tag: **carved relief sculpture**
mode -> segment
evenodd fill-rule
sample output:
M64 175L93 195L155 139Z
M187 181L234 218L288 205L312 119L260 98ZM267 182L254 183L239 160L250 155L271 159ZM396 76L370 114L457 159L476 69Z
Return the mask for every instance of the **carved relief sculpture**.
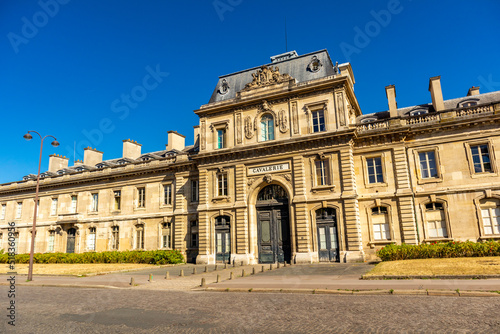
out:
M310 62L307 67L307 70L314 73L319 71L322 66L323 66L321 62L317 57L318 56L313 56Z
M292 79L291 75L285 74L279 74L279 69L277 65L273 71L273 66L269 67L265 65L255 73L252 73L252 82L246 84L244 90L248 90L252 89L281 83Z
M294 101L292 102L291 103L292 114L293 120L293 130L294 134L298 134L299 132L298 116L297 103L298 102Z
M230 87L226 80L227 79L223 79L220 85L218 90L219 94L224 95L229 91Z
M206 149L206 134L205 136L206 130L206 122L207 121L203 120L201 122L200 137L202 138L200 139L201 143L201 149L204 150Z
M245 119L245 136L247 139L251 139L253 136L253 127L252 120L250 116L247 116Z
M271 183L273 179L271 174L266 174L263 178L264 181L268 183Z
M280 132L285 133L288 129L288 120L286 114L287 113L283 110L280 110L278 114L278 123Z
M344 105L343 94L340 92L336 94L337 106L337 110L339 117L339 122L341 126L345 126L346 125L345 114Z
M238 113L236 116L236 140L238 144L241 144L242 142L242 126L241 113Z

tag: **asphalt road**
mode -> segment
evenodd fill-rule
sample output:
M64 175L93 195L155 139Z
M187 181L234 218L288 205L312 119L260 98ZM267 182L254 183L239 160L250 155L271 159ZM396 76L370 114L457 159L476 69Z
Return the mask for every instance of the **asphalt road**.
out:
M7 325L8 287L0 286L0 308L5 314L0 317L0 333L227 333L498 333L500 329L500 298L413 296L355 296L257 293L225 293L166 291L37 287L18 286L16 290L16 327Z

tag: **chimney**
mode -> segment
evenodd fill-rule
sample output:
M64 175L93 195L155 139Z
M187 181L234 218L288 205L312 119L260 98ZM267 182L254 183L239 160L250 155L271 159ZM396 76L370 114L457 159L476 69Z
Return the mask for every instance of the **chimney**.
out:
M431 93L432 103L435 110L436 111L441 111L445 109L443 99L440 81L440 76L436 76L429 79L429 90Z
M200 131L200 127L201 126L197 125L193 127L194 129L194 147L199 146L200 142L199 144L200 137L199 139Z
M176 150L181 151L185 148L185 136L182 135L175 131L168 131L168 142L165 149L169 151L174 149Z
M388 99L388 102L390 117L397 117L398 115L397 110L396 93L395 89L395 85L390 85L385 87L387 99Z
M92 147L88 147L84 149L84 160L83 164L86 165L90 166L94 166L102 161L103 152L101 152L96 149L90 148Z
M79 159L75 161L74 162L74 166L76 166L83 165L83 161Z
M123 158L136 159L140 157L141 155L141 146L143 145L136 143L138 142L128 139L124 140L123 141Z
M49 156L49 166L48 171L51 172L57 172L57 171L68 167L68 163L69 159L66 157L61 155L53 154Z
M479 95L480 94L479 90L480 88L478 85L477 87L473 86L468 90L467 96Z

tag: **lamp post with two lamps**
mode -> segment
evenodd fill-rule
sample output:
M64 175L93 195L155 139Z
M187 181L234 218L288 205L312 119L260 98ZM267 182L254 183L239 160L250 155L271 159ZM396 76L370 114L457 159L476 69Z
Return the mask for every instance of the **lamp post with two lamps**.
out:
M28 131L23 137L29 141L34 137L29 133L36 133L41 139L39 160L37 178L35 200L34 211L32 231L31 240L30 257L29 262L28 277L27 281L32 281L33 269L33 263L35 242L36 228L36 224L38 204L39 183L40 177L40 170L41 166L42 154L44 139L48 137L52 137L54 139L51 144L51 145L55 147L59 146L59 143L54 136L48 135L43 137L36 131Z

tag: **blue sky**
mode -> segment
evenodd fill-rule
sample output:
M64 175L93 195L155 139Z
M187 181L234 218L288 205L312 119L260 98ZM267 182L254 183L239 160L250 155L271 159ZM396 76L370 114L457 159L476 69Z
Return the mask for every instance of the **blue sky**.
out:
M384 86L395 83L399 108L429 102L428 77L440 75L445 100L463 96L472 85L481 86L481 92L500 90L500 67L498 62L500 51L500 2L495 0L469 1L308 1L212 0L208 1L56 0L27 1L3 0L0 4L0 108L2 123L0 154L0 183L15 181L30 173L36 173L40 143L38 138L27 143L22 137L29 129L56 136L62 145L55 149L45 142L42 169L48 169L48 155L55 153L68 156L72 162L75 145L77 159L82 158L83 148L90 145L104 152L104 159L120 158L123 138L141 142L143 152L162 150L167 141L167 131L176 130L186 136L187 145L193 143L193 126L199 123L193 111L208 102L219 76L270 62L268 57L285 52L284 22L287 21L288 49L303 54L327 48L333 61L351 62L356 80L355 91L364 114L388 109Z

